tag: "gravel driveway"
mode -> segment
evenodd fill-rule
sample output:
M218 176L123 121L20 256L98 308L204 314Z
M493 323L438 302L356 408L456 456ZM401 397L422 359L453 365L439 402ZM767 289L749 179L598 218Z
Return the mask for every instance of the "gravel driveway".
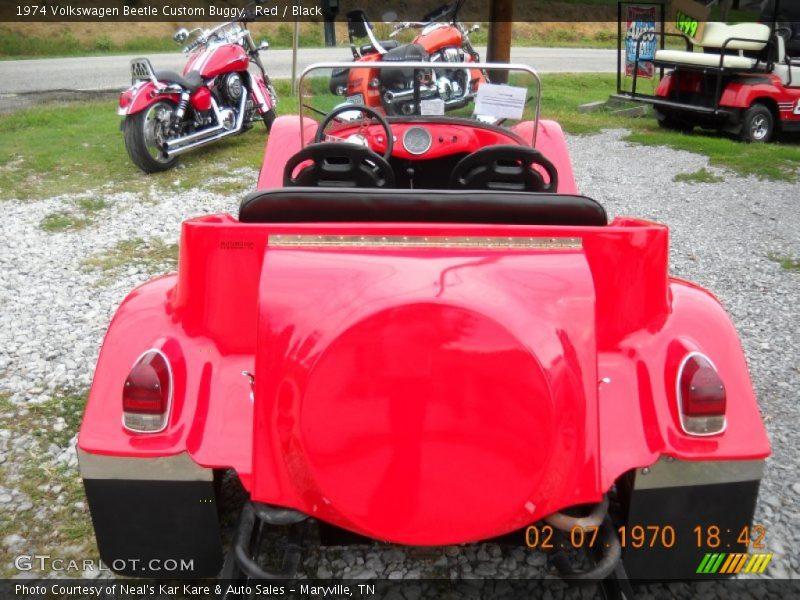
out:
M774 259L774 255L800 257L799 197L797 184L745 179L711 168L726 181L706 184L674 183L673 175L709 167L705 157L658 147L642 147L621 142L622 131L608 131L600 135L569 138L580 190L604 203L610 215L628 214L665 222L672 227L671 273L701 283L716 294L730 313L740 333L773 447L762 488L755 522L766 525L768 549L776 554L766 574L775 578L799 577L800 512L796 499L800 489L797 427L800 356L800 273L783 269ZM200 191L167 194L156 204L144 203L134 194L107 195L108 207L99 212L88 227L78 232L47 233L39 225L47 215L74 206L75 196L46 199L35 202L4 201L5 218L0 221L0 237L6 241L0 248L0 393L7 393L16 407L0 416L0 465L5 473L0 485L0 516L16 518L15 529L2 540L6 558L23 551L54 552L58 547L29 547L39 524L54 518L69 500L52 488L53 499L44 505L23 489L22 465L34 455L42 468L61 465L76 475L74 449L47 443L27 432L14 431L16 416L27 414L29 404L45 401L61 390L85 390L89 384L103 334L116 307L134 286L150 278L159 265L128 266L110 280L84 266L85 258L112 247L121 239L156 237L173 244L177 239L180 220L202 213L236 211L239 198ZM360 547L315 551L304 563L310 577L541 577L546 574L545 558L538 553L488 544L446 549L431 557L395 547ZM92 540L76 540L70 550L77 555L90 551ZM86 519L86 506L79 500L66 508ZM63 419L39 424L56 432L64 429ZM256 180L255 170L238 174ZM686 585L671 590L692 594Z

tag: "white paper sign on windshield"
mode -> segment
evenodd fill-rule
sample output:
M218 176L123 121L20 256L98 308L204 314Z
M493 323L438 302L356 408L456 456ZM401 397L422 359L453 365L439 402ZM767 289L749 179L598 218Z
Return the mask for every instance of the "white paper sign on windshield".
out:
M425 99L420 101L420 114L424 116L440 116L445 114L445 106L444 101L440 98L435 98L431 99Z
M503 118L520 120L522 118L526 102L527 88L523 87L484 83L478 88L476 99L474 113L481 115L488 115L499 119Z

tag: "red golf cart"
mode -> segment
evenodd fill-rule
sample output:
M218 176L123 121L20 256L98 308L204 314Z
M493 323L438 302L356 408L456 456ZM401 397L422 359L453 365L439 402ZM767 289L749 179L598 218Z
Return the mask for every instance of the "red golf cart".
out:
M343 103L328 92L330 72L347 66L346 62L310 66L300 79L299 115L278 117L267 143L258 189L244 198L236 214L202 215L183 223L178 271L136 288L118 309L104 341L78 439L80 464L101 557L115 571L132 576L223 576L226 580L294 576L304 545L343 539L335 533L404 545L433 546L505 538L549 554L560 575L569 578L693 578L708 546L695 528L720 528L731 551L747 551L740 532L750 529L764 462L770 451L738 336L720 303L707 290L668 275L668 227L628 216L609 221L602 205L577 191L564 135L557 123L539 118L540 88L537 74L528 66L470 63L460 67L511 70L511 83L481 85L474 106L444 114L440 99L419 98L415 114L388 117L373 108ZM219 473L233 470L248 495L232 545L225 553L219 532ZM277 573L258 562L263 533L285 527L288 541ZM376 63L375 68L411 69L420 87L430 75L430 63ZM567 545L589 554L591 567L578 570L560 550ZM178 558L185 567L167 573L154 567ZM656 541L631 543L644 531ZM309 521L320 534L308 538Z
M781 3L775 0L762 13L762 22L744 22L732 24L706 22L700 40L681 33L663 33L660 46L652 59L644 48L653 41L653 32L642 32L637 39L634 65L628 69L633 78L631 91L617 90L620 96L653 105L659 124L666 129L689 131L696 126L726 131L744 141L758 143L768 142L779 132L800 132L800 12L795 3ZM653 95L640 92L639 76L645 62L650 70L659 69L663 75ZM685 44L684 50L664 49L664 39L669 36L680 37Z

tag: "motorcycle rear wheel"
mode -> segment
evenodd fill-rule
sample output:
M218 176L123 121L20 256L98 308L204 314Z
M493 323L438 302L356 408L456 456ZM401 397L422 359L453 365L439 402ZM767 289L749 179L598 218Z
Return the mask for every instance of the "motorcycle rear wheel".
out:
M274 108L269 110L261 115L267 131L269 133L271 130L273 122L276 118L276 114Z
M168 136L169 125L176 106L170 101L160 101L153 104L144 110L126 117L123 130L126 149L133 163L146 173L162 172L174 167L179 157L167 157L161 147Z

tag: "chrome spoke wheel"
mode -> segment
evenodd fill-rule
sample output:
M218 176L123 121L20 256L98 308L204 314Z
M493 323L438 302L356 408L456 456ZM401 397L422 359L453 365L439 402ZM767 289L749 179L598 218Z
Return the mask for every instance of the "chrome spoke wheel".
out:
M144 140L148 154L155 160L161 163L167 163L170 159L164 151L164 145L169 136L170 126L174 109L172 104L165 102L157 102L148 108L147 113L143 122L144 132Z

